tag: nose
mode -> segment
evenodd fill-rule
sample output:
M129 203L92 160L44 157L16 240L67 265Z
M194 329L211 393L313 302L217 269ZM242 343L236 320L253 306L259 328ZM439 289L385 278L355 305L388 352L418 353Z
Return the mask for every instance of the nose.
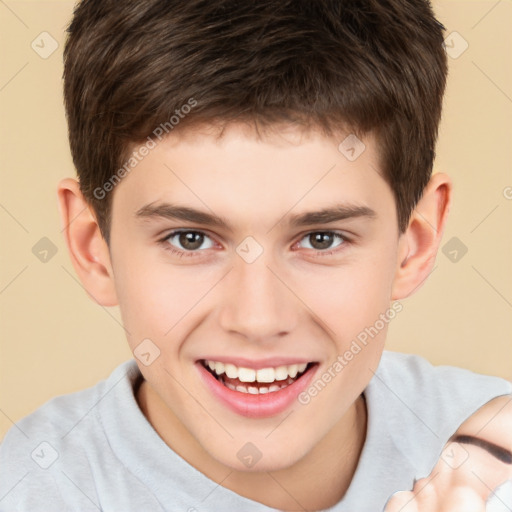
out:
M295 328L300 317L300 301L293 295L292 287L274 267L271 261L266 260L265 253L255 261L249 264L239 257L235 262L234 266L224 280L222 294L222 300L219 317L220 325L226 332L238 334L251 341L261 342L278 338L292 332Z

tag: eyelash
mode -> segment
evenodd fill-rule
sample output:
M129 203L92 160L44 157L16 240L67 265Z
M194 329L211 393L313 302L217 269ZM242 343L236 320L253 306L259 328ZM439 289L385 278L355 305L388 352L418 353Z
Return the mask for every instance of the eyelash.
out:
M186 251L177 249L169 243L169 239L180 233L198 233L210 238L211 238L208 234L200 230L186 229L174 230L158 241L162 245L164 249L180 257L193 257L197 256L204 250ZM351 243L351 240L347 237L334 231L324 230L326 231L311 231L301 236L299 242L311 235L320 233L323 234L331 234L341 239L341 243L333 250L311 250L315 251L309 256L318 257L330 256L343 250L345 246Z

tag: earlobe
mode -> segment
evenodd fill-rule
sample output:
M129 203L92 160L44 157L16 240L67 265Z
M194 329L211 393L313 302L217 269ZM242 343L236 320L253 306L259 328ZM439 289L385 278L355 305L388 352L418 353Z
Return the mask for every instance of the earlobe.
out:
M444 172L433 175L426 187L421 198L411 216L407 230L401 235L399 243L396 273L393 285L392 300L403 299L410 295L420 287L432 271L443 233L451 203L452 189L451 179Z
M74 269L87 292L97 303L103 306L117 306L117 301L109 249L101 233L92 209L83 196L80 190L79 184L75 179L67 178L61 181L58 186L58 203L62 226L66 242Z

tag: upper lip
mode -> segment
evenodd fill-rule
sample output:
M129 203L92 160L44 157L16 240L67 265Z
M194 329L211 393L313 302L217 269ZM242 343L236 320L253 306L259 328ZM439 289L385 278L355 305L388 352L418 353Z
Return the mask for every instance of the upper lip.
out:
M276 357L260 359L250 359L242 357L224 356L217 356L214 355L206 357L200 359L201 362L208 361L212 361L232 364L238 367L250 368L255 370L264 368L284 366L299 364L315 363L316 361L309 359L293 357Z

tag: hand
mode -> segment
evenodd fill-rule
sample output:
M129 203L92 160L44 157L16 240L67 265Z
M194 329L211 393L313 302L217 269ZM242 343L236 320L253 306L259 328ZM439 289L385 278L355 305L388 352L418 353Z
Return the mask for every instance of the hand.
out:
M436 499L439 503L438 497L433 499L430 503L425 503L428 498L425 494L425 500L422 505L416 498L415 492L402 492L396 493L388 503L385 512L391 512L400 511L404 512L411 511L434 510L464 511L465 512L475 511L488 512L509 512L512 508L512 480L507 480L491 493L486 503L483 503L480 497L471 488L458 488L449 493L444 505L436 505Z
M500 397L485 405L463 424L445 447L438 462L429 476L416 481L412 491L403 491L394 494L387 503L384 512L512 512L512 397Z
M491 481L493 486L497 481L497 486L505 481L508 472L502 468L491 467L490 461L482 460L489 457L480 449L453 442L447 445L438 463L430 475L417 481L410 492L405 491L394 494L385 508L385 512L491 512L486 510L486 501L492 499L493 493L493 487L488 486ZM512 502L509 509L503 507L503 511L512 510ZM479 467L480 471L475 470Z

